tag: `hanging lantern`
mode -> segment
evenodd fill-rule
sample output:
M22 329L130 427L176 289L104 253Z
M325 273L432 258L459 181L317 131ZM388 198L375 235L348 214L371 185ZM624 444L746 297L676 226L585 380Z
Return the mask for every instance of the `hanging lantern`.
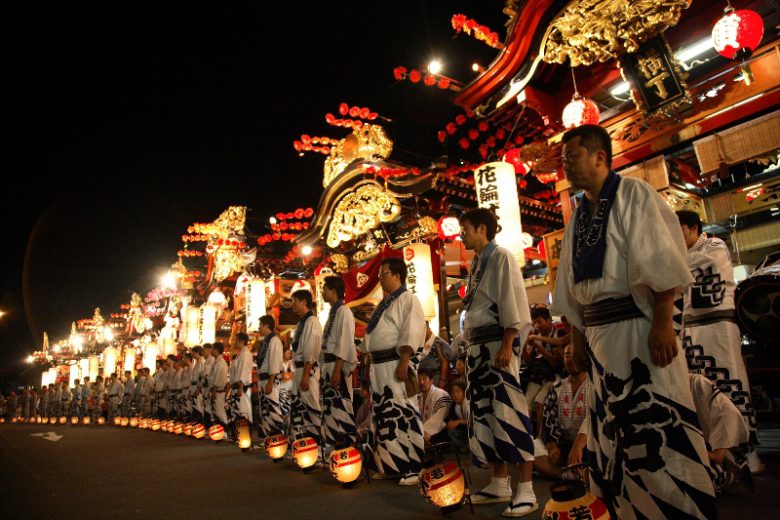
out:
M206 436L205 435L205 426L201 424L198 424L192 428L192 436L197 439L201 439Z
M161 424L159 419L152 419L150 423L150 427L152 431L159 431L161 427Z
M312 468L317 461L318 457L318 446L316 441L310 437L303 437L305 438L296 439L293 445L293 455L299 467L305 470Z
M759 45L763 37L764 27L764 21L758 13L750 10L735 10L729 5L724 12L724 16L714 25L712 32L712 38L713 46L719 54L729 59L742 61L742 77L746 84L750 85L753 81L752 71L746 61Z
M213 305L205 304L200 307L201 325L201 335L200 339L201 343L214 343L216 331L216 309Z
M333 476L346 487L350 487L358 478L362 470L362 459L360 451L354 447L351 446L344 449L338 449L333 451L331 455L330 469Z
M461 229L459 220L455 217L445 215L440 218L437 223L439 237L444 240L451 240L455 239L460 235Z
M129 421L129 426L134 428L139 426L139 419L136 417L132 417Z
M260 317L266 314L266 291L265 289L266 285L264 280L260 278L253 278L248 283L246 289L246 321L248 333L255 333L259 332L260 324Z
M200 343L200 308L195 306L188 306L186 312L186 328L185 345L190 348Z
M125 371L131 371L131 373L135 373L135 363L136 357L135 348L131 346L125 349L125 354L123 367Z
M286 436L280 434L268 437L265 441L266 450L270 458L275 462L277 462L285 456L288 448L288 440Z
M98 425L104 425L106 421L105 417L103 417L102 415L98 417L97 422Z
M96 355L91 355L88 359L88 374L91 381L95 381L99 373L99 357Z
M221 425L217 424L210 427L209 430L209 438L213 441L218 442L224 440L224 429Z
M179 422L175 422L173 430L174 435L182 435L183 433L183 423Z
M590 518L594 520L607 520L611 518L605 504L595 496L586 491L584 484L578 480L571 480L553 484L550 489L552 497L545 506L542 518Z
M103 371L104 377L108 377L112 373L116 372L116 367L117 353L115 347L107 347L103 353L103 363L104 367Z
M563 109L562 118L563 125L567 130L587 124L597 125L599 122L600 112L597 105L591 100L586 98L582 98L576 91L571 102Z
M83 382L84 377L90 376L89 375L89 358L82 358L79 362L79 366L80 376Z
M192 423L185 423L183 426L183 434L186 436L190 436L192 435L193 425Z
M147 344L144 348L142 359L143 367L149 369L150 375L154 375L156 368L156 363L157 357L159 353L159 348L156 342L152 342Z
M455 461L424 467L420 475L420 493L431 504L441 509L446 513L458 509L462 504L465 497L465 478L460 468Z
M498 244L509 250L518 261L521 266L525 264L525 258L520 237L522 229L516 178L513 167L505 162L495 162L485 164L476 170L474 176L478 203L479 207L486 208L495 214L499 225L495 239Z
M251 447L251 436L250 432L249 423L247 420L242 418L243 419L238 420L236 425L238 436L238 442L239 448L245 452Z
M91 422L91 420L89 416L84 416L82 420L82 423L85 425L89 425Z
M522 160L521 148L515 148L511 149L506 152L502 160L510 164L514 167L515 173L517 175L525 176L531 171L531 163Z
M122 427L125 427L129 425L129 418L125 417L122 417L120 423Z
M406 263L408 272L407 277L407 287L409 291L417 296L422 306L423 312L426 320L431 320L435 318L437 314L437 298L434 290L433 275L431 259L431 250L430 246L424 243L415 243L403 248L404 259Z

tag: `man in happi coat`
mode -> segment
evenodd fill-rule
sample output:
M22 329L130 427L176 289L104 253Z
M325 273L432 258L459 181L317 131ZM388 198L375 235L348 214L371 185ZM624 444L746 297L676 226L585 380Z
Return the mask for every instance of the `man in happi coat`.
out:
M95 384L93 391L93 395L94 405L92 411L92 420L95 421L102 415L102 404L105 392L104 381L103 376L98 375L96 379Z
M448 442L448 436L446 431L447 419L452 403L452 399L446 390L437 387L434 383L434 377L437 372L434 368L418 367L418 378L420 385L420 391L417 395L418 406L423 424L424 440L426 444L434 444L442 442Z
M297 326L292 346L294 357L295 372L291 408L291 424L294 437L311 437L320 443L321 418L320 391L320 370L318 366L318 361L322 343L322 328L319 321L312 311L313 301L311 293L306 290L299 290L292 294L292 309L300 319Z
M352 312L344 303L345 288L343 280L337 276L330 276L325 279L323 289L323 298L330 306L329 315L323 333L322 360L323 430L324 442L333 446L339 441L346 441L354 445L358 439L354 417L352 397L352 372L357 363L357 358L354 340L355 323Z
M75 416L80 418L81 411L82 389L79 379L74 379L74 386L72 390L72 401L71 405L70 416ZM23 398L25 395L23 392Z
M244 417L251 425L253 419L252 414L251 393L253 360L248 344L249 338L246 333L240 332L236 336L236 346L237 354L230 367L231 399L233 403L233 415L234 421Z
M283 344L274 331L276 324L274 318L269 315L263 315L260 320L259 332L264 336L257 356L258 378L258 387L260 394L260 413L259 428L262 436L267 437L284 432L286 424L280 401L281 374L283 370Z
M677 215L687 248L687 262L694 281L683 293L682 340L689 371L707 376L742 412L750 432L749 440L742 449L746 452L751 470L755 472L761 470L761 463L754 447L758 444L756 415L752 402L749 383L741 348L741 334L736 321L734 297L735 284L731 259L728 247L723 240L702 233L702 225L699 215L692 211L678 211Z
M51 409L50 417L58 418L61 414L60 412L61 408L62 388L61 383L54 382L54 388L51 399Z
M190 419L197 421L202 422L203 408L203 403L199 385L204 364L203 349L199 344L192 348L191 354L193 359L190 374L190 396L192 413Z
M192 413L192 406L190 394L191 390L191 377L193 357L191 353L184 353L181 357L181 373L179 385L180 389L180 415L183 420L188 420Z
M381 264L379 274L380 284L386 296L373 312L366 330L366 338L362 345L363 350L369 354L371 393L373 416L372 430L374 461L380 473L376 477L400 477L399 485L418 485L424 449L423 427L416 397L407 393L407 378L418 376L410 368L410 358L425 341L425 321L422 307L417 297L406 289L407 266L401 258L387 258Z
M132 403L132 397L134 392L135 382L133 378L131 370L124 371L124 384L122 400L122 416L126 417L130 416L131 407Z
M203 352L205 360L201 374L201 381L200 383L203 407L203 421L206 426L209 426L213 420L212 394L211 389L213 382L213 372L215 359L212 354L213 348L213 344L203 344Z
M563 168L573 189L585 191L575 216L568 225L562 246L552 312L564 315L575 327L571 334L576 356L586 353L590 361L589 431L587 440L592 491L613 507L619 507L622 518L717 518L714 490L708 471L704 439L696 415L687 376L687 367L672 322L674 292L692 282L685 258L685 246L676 217L652 187L639 179L619 177L611 168L611 141L604 128L585 124L566 133L563 138Z
M153 413L156 417L161 419L165 418L167 408L165 392L165 381L167 368L167 364L165 360L156 360L157 369L153 377L153 392L154 398L153 407Z
M502 515L514 517L524 516L539 508L531 481L534 453L531 420L519 379L521 348L531 328L531 319L522 275L517 261L507 249L497 245L494 239L498 229L498 223L494 214L486 208L478 208L464 213L461 218L462 240L466 249L473 249L476 254L472 263L464 305L465 312L464 333L468 341L467 368L467 397L470 403L469 444L473 460L480 465L490 464L493 476L487 487L472 496L472 502L479 504L502 502L510 502ZM513 496L507 464L516 464L519 468L519 483Z
M122 384L119 380L117 375L115 372L111 374L111 378L108 387L109 408L108 409L108 420L113 421L114 417L118 416L120 412L121 395L123 390Z
M211 411L213 419L227 430L226 396L226 388L228 381L228 366L223 356L224 350L223 343L215 342L212 348L212 356L214 359L213 369L210 377L211 387Z
M82 388L81 413L81 417L91 417L90 408L92 396L92 385L89 376L84 377L84 382Z

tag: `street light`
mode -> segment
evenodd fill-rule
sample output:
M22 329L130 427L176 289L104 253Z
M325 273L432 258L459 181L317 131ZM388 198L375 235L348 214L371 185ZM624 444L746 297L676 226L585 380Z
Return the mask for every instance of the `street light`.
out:
M432 74L436 75L440 73L442 71L443 67L442 63L439 60L435 59L429 63L428 67L428 71Z
M25 361L26 361L27 364L32 364L34 361L34 357L32 355L28 355Z
M168 289L176 289L176 280L173 274L170 271L161 277L161 284L163 288Z

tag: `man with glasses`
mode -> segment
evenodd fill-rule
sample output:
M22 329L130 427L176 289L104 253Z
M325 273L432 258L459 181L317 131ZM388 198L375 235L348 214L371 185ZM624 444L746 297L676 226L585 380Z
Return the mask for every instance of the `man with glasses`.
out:
M387 258L382 264L379 272L380 284L386 296L374 311L368 324L363 349L369 356L370 375L373 416L374 461L380 473L374 478L400 477L399 485L415 485L419 483L419 475L424 449L423 427L416 397L407 381L418 376L410 369L410 357L425 341L425 320L420 302L406 287L407 266L401 258Z

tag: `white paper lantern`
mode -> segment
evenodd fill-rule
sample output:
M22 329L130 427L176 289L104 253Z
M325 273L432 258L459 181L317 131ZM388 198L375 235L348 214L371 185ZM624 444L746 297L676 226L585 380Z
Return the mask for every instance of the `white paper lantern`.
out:
M80 360L79 361L79 366L80 378L83 383L84 377L89 376L89 358L84 358Z
M80 373L79 366L76 364L72 364L74 365L70 365L69 380L69 386L73 388L75 380L79 378L79 371Z
M246 287L246 303L247 333L255 333L259 332L260 322L260 317L266 314L265 284L264 280L257 278L253 278L248 283Z
M492 211L497 217L499 227L495 239L497 244L509 250L518 261L521 267L525 264L524 248L521 236L522 230L516 178L514 168L511 164L503 162L493 162L484 165L475 171L475 183L479 207L486 208Z
M144 348L144 353L142 358L142 362L144 367L149 369L151 375L155 374L156 368L156 362L159 351L159 348L156 342L152 342L147 344Z
M125 371L129 371L134 372L135 370L135 364L136 356L135 347L130 346L125 349L124 365L123 366Z
M88 358L88 375L91 381L94 382L99 374L99 358L97 355L93 355Z
M214 343L216 338L216 310L212 305L205 304L200 307L201 326L200 343Z
M407 268L407 277L406 284L409 291L416 295L422 306L425 318L430 320L436 317L437 298L434 288L430 246L423 243L417 243L404 247L403 253Z
M324 295L324 281L328 276L332 276L331 271L326 273L322 273L315 276L315 284L317 289L316 300L316 306L317 316L323 328L324 328L328 319L330 311L330 304L324 300L323 293Z
M185 343L187 347L193 347L199 344L200 340L200 308L195 306L188 306L186 313L186 338Z
M108 378L112 373L116 372L117 353L115 347L107 347L103 353L103 373L104 377Z

